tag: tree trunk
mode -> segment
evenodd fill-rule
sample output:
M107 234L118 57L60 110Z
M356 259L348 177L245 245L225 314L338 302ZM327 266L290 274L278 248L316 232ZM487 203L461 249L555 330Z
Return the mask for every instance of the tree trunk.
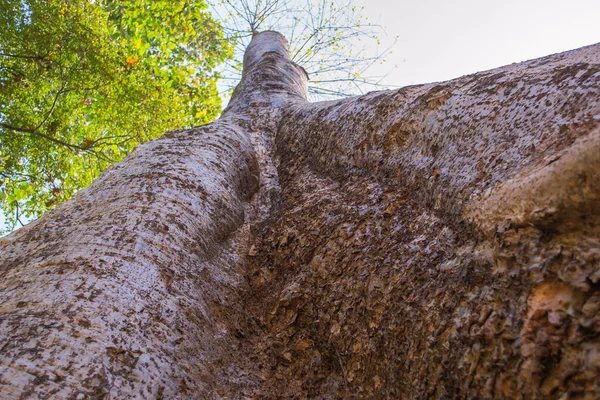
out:
M0 395L4 398L456 398L599 398L600 386L600 44L445 82L374 93L338 102L306 103L306 73L289 59L284 39L274 31L256 34L245 55L243 77L221 119L207 126L171 133L139 147L121 163L108 169L94 184L37 221L0 240Z

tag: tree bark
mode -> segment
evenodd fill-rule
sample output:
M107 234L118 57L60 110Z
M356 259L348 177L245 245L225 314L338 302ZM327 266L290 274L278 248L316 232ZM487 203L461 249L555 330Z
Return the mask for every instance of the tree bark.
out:
M94 184L37 221L0 240L0 395L7 398L364 398L599 398L600 390L600 44L449 81L375 93L335 102L307 103L305 72L290 61L284 38L272 31L256 34L246 52L243 77L221 119L207 126L171 133L139 147L122 162L108 169Z

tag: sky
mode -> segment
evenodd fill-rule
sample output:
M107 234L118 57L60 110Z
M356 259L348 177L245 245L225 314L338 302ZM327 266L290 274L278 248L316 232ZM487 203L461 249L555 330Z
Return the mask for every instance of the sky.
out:
M386 75L382 82L388 85L401 86L447 80L464 75L584 46L600 42L600 0L506 0L500 1L478 0L355 0L364 7L363 15L372 22L380 24L386 31L381 38L381 49L393 45L393 53L388 56L386 64L373 66L369 74L378 76ZM0 225L4 225L3 217L0 212Z
M382 46L388 46L394 42L394 37L399 36L386 63L370 70L372 75L383 75L389 72L383 82L389 85L402 86L446 80L468 74L576 48L600 42L600 0L504 0L500 1L478 0L357 0L364 8L363 15L373 22L378 23L385 28L386 34L382 36Z

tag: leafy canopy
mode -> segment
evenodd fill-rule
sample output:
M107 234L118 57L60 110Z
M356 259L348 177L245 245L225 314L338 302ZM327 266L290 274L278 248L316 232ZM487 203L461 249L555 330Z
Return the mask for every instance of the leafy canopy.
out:
M204 0L128 0L0 0L0 141L0 205L10 228L22 216L29 219L36 217L90 183L107 166L121 159L137 145L173 129L206 123L218 115L221 106L216 84L219 75L213 70L231 55L231 49L218 23L211 17Z

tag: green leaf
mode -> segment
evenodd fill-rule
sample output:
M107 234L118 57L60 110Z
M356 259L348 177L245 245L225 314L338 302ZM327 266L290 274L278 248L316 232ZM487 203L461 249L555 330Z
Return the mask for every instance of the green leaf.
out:
M91 183L105 167L120 160L140 143L157 137L171 129L199 125L214 119L220 111L220 101L212 68L231 55L230 44L223 40L222 30L206 10L205 0L175 1L63 0L0 0L0 48L3 54L20 55L16 57L0 56L0 207L10 225L18 203L20 214L36 217ZM192 87L196 78L202 87L193 99L179 94L179 87ZM188 32L202 32L185 44L183 26L189 27ZM198 117L197 108L208 111Z

